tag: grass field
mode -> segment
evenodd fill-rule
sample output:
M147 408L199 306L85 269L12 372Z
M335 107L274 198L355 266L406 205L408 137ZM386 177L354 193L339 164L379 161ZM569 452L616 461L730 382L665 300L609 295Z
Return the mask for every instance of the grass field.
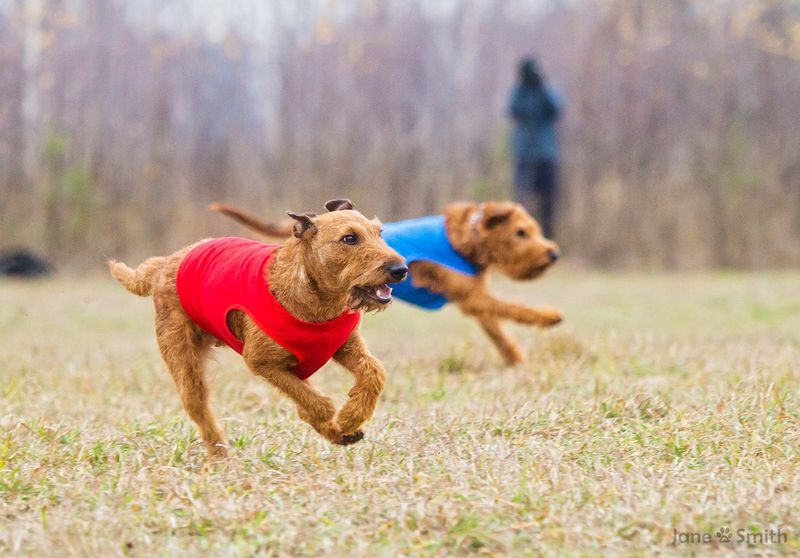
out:
M451 309L429 315L397 303L389 311L365 318L364 332L372 350L385 363L390 380L363 442L346 448L330 446L296 417L294 408L267 385L251 377L233 351L220 349L212 369L215 406L235 449L228 463L210 465L159 358L152 329L151 301L136 298L105 277L65 277L38 283L0 282L0 556L50 556L248 556L252 555L351 556L747 554L800 555L800 274L607 275L561 269L535 284L521 285L495 281L495 292L524 301L553 304L565 310L566 322L550 332L513 327L532 363L526 369L505 369L477 326ZM346 372L328 364L313 379L340 403L351 382ZM710 533L711 542L673 543L676 533ZM785 536L772 544L757 538L779 528ZM733 542L722 545L715 533L730 528Z

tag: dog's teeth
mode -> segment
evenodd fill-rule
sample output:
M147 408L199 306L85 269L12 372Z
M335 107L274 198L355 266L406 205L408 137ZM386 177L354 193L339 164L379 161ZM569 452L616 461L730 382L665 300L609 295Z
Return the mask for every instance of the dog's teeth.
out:
M375 289L377 296L383 299L387 299L391 297L392 288L385 284L375 287Z

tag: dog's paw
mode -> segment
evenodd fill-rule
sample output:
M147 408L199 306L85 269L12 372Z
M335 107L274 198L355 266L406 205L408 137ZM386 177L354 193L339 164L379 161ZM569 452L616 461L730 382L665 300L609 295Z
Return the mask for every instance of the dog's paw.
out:
M321 424L315 428L319 433L332 443L338 445L351 445L363 439L364 434L361 430L348 434L344 434L335 420L332 420Z
M364 431L359 430L351 434L342 435L340 445L350 445L356 443L360 441L364 438Z
M551 327L563 321L563 315L559 310L549 307L536 308L537 317L536 324L542 327Z
M504 358L506 367L513 368L520 370L524 370L528 368L528 362L526 358L520 355L515 358Z
M523 367L527 366L527 360L521 351L517 346L512 346L502 350L501 353L506 366L511 367Z
M206 445L210 459L215 461L218 460L225 460L229 454L228 447L227 443L221 441L211 443L207 443Z
M333 419L317 424L312 423L313 428L321 435L329 441L335 444L339 443L343 435L337 422Z

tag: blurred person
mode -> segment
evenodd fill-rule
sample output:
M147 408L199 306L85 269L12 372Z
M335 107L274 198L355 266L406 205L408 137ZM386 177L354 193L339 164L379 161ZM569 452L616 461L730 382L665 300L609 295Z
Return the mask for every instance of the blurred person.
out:
M512 149L514 160L515 199L540 220L545 237L553 238L555 213L558 197L558 168L560 153L555 125L561 114L563 103L558 93L546 84L535 60L531 58L524 58L518 66L518 82L511 91L507 112L513 122Z

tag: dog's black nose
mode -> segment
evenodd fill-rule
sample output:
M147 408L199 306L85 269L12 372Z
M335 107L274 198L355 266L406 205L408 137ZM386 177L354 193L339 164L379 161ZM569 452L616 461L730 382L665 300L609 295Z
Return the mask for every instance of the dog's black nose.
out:
M388 268L388 273L391 278L396 281L402 281L406 276L408 271L408 267L403 264L393 264Z
M557 250L552 250L548 251L548 256L549 258L551 263L553 263L558 260L560 256L560 252Z

